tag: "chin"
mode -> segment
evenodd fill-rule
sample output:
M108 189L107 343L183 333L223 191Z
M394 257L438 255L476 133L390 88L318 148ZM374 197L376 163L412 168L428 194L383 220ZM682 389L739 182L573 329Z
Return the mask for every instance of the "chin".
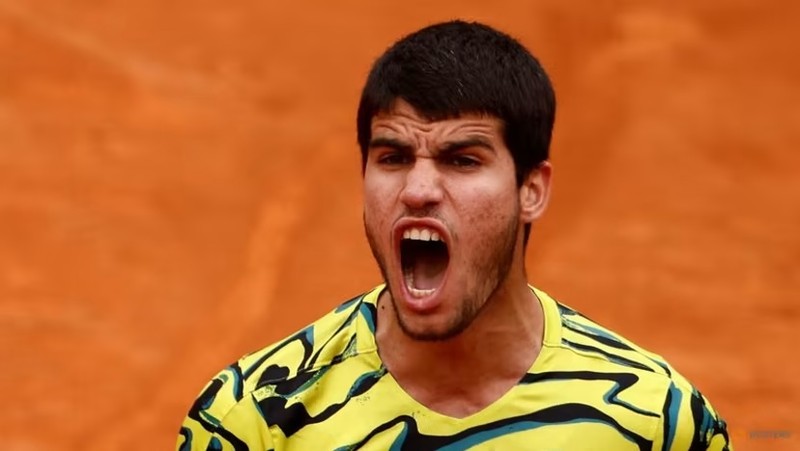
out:
M396 316L398 321L398 325L405 335L416 341L435 342L447 341L460 335L469 326L469 322L465 321L463 317L451 318L443 318L438 315L427 315L423 316L412 313L408 314L402 313L395 307Z

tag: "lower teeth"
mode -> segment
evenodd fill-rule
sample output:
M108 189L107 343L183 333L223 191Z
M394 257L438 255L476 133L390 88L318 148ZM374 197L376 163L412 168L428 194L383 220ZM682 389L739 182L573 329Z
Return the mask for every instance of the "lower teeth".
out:
M407 273L405 276L406 285L410 294L415 297L424 297L433 294L436 290L435 288L431 289L418 289L413 287L413 274Z
M409 287L409 291L413 296L418 297L422 297L427 296L435 292L436 290L437 289L432 289L422 290L414 288Z

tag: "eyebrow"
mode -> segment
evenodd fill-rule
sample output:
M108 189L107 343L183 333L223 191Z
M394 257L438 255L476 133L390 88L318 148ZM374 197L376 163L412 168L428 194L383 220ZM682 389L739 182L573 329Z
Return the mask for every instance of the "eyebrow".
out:
M482 137L475 136L447 142L440 146L436 153L441 154L450 154L465 149L473 147L480 147L495 153L495 150L490 141ZM371 140L369 144L369 149L380 148L389 148L404 152L409 152L413 151L413 146L396 138L384 137L378 137Z
M389 148L405 152L410 152L414 149L412 145L395 138L385 137L378 137L370 140L369 145L368 144L369 149L382 148Z
M469 137L444 143L439 149L438 153L447 154L459 151L465 149L475 147L483 148L494 153L495 149L489 140L485 138L477 136Z

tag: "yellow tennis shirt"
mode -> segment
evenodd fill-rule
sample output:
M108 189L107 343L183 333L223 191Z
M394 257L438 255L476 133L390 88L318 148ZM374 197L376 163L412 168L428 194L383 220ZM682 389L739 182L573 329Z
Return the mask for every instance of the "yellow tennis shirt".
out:
M430 410L410 397L398 384L379 358L375 336L377 300L384 287L380 286L350 300L311 325L284 340L246 356L219 373L209 382L189 411L180 430L175 450L276 450L285 451L354 450L537 450L549 451L686 450L732 450L725 423L701 393L657 355L648 352L532 287L544 310L545 324L541 353L518 384L488 407L466 418L449 417Z

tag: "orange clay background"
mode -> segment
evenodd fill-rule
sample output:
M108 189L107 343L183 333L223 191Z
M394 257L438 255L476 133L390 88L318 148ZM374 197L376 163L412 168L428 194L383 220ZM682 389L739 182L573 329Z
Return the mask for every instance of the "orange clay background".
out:
M111 450L172 449L182 415L209 378L235 358L278 339L381 280L362 233L360 171L354 120L360 88L373 60L398 37L431 22L456 17L484 20L513 34L539 56L553 79L560 101L554 143L555 189L549 213L535 228L527 263L532 281L570 305L667 358L705 393L729 422L738 450L800 450L800 356L797 330L800 320L800 66L798 62L800 4L791 0L762 2L731 0L652 2L578 0L401 2L207 1L0 0L0 396L0 447L5 450ZM788 431L789 438L753 438L750 431Z

